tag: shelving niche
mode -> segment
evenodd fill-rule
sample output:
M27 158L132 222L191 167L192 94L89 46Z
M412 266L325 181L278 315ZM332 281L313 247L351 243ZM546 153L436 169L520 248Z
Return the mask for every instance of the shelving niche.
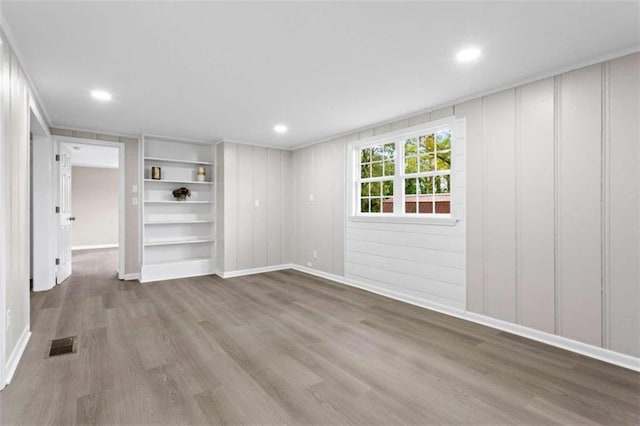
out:
M141 180L142 262L140 281L145 282L211 274L216 273L215 232L216 221L215 214L215 144L208 143L143 135L141 147L141 168L143 172ZM180 187L188 187L191 191L191 197L186 201L176 201L171 192ZM205 182L197 181L197 167L205 167ZM161 179L157 180L152 178L152 167L161 167Z

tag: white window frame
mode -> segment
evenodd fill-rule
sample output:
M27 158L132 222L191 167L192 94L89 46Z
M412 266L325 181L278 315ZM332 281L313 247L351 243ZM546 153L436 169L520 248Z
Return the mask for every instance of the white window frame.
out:
M441 225L453 225L457 224L456 197L455 191L457 178L456 156L458 149L458 121L454 116L443 119L371 137L353 142L348 146L347 157L348 177L347 206L349 206L348 217L351 221L412 223L423 223ZM451 151L450 186L451 202L449 214L426 213L405 213L404 174L404 141L408 138L434 133L446 129L451 131ZM360 150L369 146L378 145L383 145L391 142L396 143L396 151L395 172L394 176L385 176L373 179L382 181L387 180L394 180L394 213L360 213L360 206ZM414 176L433 175L433 171L415 174Z

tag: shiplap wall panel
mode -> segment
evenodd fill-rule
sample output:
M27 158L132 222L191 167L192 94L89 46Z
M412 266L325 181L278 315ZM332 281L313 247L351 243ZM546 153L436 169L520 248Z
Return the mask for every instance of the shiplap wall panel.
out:
M293 154L289 151L281 151L281 183L280 187L281 211L280 219L281 239L281 251L280 255L281 263L291 263L293 260L293 239L294 217L294 205L293 180Z
M253 216L252 221L252 227L253 233L251 246L253 251L252 268L267 266L267 249L268 245L267 240L267 233L268 219L267 211L271 202L281 202L278 200L271 200L268 196L268 177L270 173L267 166L267 149L262 147L252 147L253 161L252 174L252 193L254 203L252 207ZM256 200L258 204L255 204Z
M237 179L237 144L232 144L224 143L224 164L222 164L224 177L224 193L223 197L224 209L224 261L225 259L223 271L232 271L237 269L237 234L238 220L236 211L237 205L238 182Z
M216 201L216 221L215 225L216 237L216 258L218 269L224 271L226 264L226 252L224 248L225 234L225 224L226 220L225 215L225 201L224 194L225 182L224 169L225 147L223 143L219 143L216 147L215 181Z
M270 148L267 152L267 192L266 199L269 203L267 213L267 264L272 265L282 264L282 241L283 237L282 228L281 217L283 213L282 192L282 159L281 155L282 151Z
M333 202L331 214L332 224L332 267L330 272L336 275L344 275L344 259L345 254L344 250L345 240L344 230L345 218L345 202L344 191L337 188L344 188L344 184L346 176L346 146L341 139L332 143L332 152L333 156L331 160L332 172L331 198Z
M484 218L483 201L484 175L484 153L483 104L482 99L475 99L455 107L456 117L465 117L466 144L465 151L467 155L465 163L466 183L466 195L465 200L467 212L472 212L466 216L466 272L467 310L477 313L484 313L484 272L483 251L484 231L483 222Z
M595 345L601 346L601 280L602 276L601 261L601 110L601 65L595 65L564 74L561 78L558 173L558 243L559 331L562 336Z
M607 186L609 205L607 221L608 227L608 281L606 289L606 317L608 321L608 348L617 351L640 357L640 178L639 168L640 160L640 53L611 61L609 72L609 105L607 125Z
M224 177L223 184L224 221L222 250L225 261L221 272L226 273L291 263L291 244L293 209L291 152L275 149L228 142L224 142L224 154L221 165Z
M484 194L485 212L484 223L486 235L484 240L486 281L485 282L485 313L493 317L512 322L516 321L515 223L515 90L507 90L484 98L484 142L486 147L484 172L486 180Z
M313 207L311 214L312 223L311 228L312 232L311 249L312 264L319 270L327 272L331 272L332 268L332 233L333 225L331 212L332 208L333 190L330 177L333 171L331 158L332 144L315 145L312 149L312 162L313 160L311 190L314 196ZM314 253L317 255L313 258Z
M236 175L237 183L237 198L235 210L235 214L237 219L235 236L236 238L236 265L235 269L239 270L250 269L254 266L253 257L254 251L253 246L254 192L253 185L254 181L253 174L254 167L253 162L253 146L238 144L237 149Z
M519 320L523 325L551 333L555 331L554 250L555 245L554 222L555 197L554 192L554 78L550 78L523 86L517 90L517 140L516 181L518 234L517 238L518 296Z

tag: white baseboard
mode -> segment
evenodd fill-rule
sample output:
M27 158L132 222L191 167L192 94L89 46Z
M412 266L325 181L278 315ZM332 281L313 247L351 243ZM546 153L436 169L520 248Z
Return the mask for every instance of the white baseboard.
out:
M101 249L108 248L117 248L120 246L116 243L114 244L104 244L90 245L86 245L72 246L72 251L79 250Z
M138 273L131 273L129 274L124 274L123 278L122 279L127 281L130 280L139 280L140 274Z
M361 289L393 299L473 322L557 347L632 370L640 372L640 358L634 357L580 342L560 336L544 332L520 325L511 323L468 311L449 307L422 299L416 298L366 283L349 280L344 277L320 271L299 265L291 265L292 269Z
M8 358L5 371L6 382L7 386L11 381L20 361L25 350L28 342L31 336L30 329L28 325L24 330L11 354Z
M236 277L256 274L277 271L287 269L293 269L295 265L289 264L282 264L278 265L262 267L224 272L217 271L217 275L225 279Z

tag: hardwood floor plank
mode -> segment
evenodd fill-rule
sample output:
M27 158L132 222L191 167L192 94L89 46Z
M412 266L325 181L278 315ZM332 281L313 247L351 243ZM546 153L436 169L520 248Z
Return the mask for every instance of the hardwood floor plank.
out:
M32 338L11 384L0 393L0 425L71 425L229 424L374 425L409 424L567 424L640 425L640 374L514 335L294 271L281 271L224 280L214 276L180 279L148 284L116 280L117 251L110 250L74 252L74 275L51 291L32 295ZM78 335L77 353L48 358L50 339Z

